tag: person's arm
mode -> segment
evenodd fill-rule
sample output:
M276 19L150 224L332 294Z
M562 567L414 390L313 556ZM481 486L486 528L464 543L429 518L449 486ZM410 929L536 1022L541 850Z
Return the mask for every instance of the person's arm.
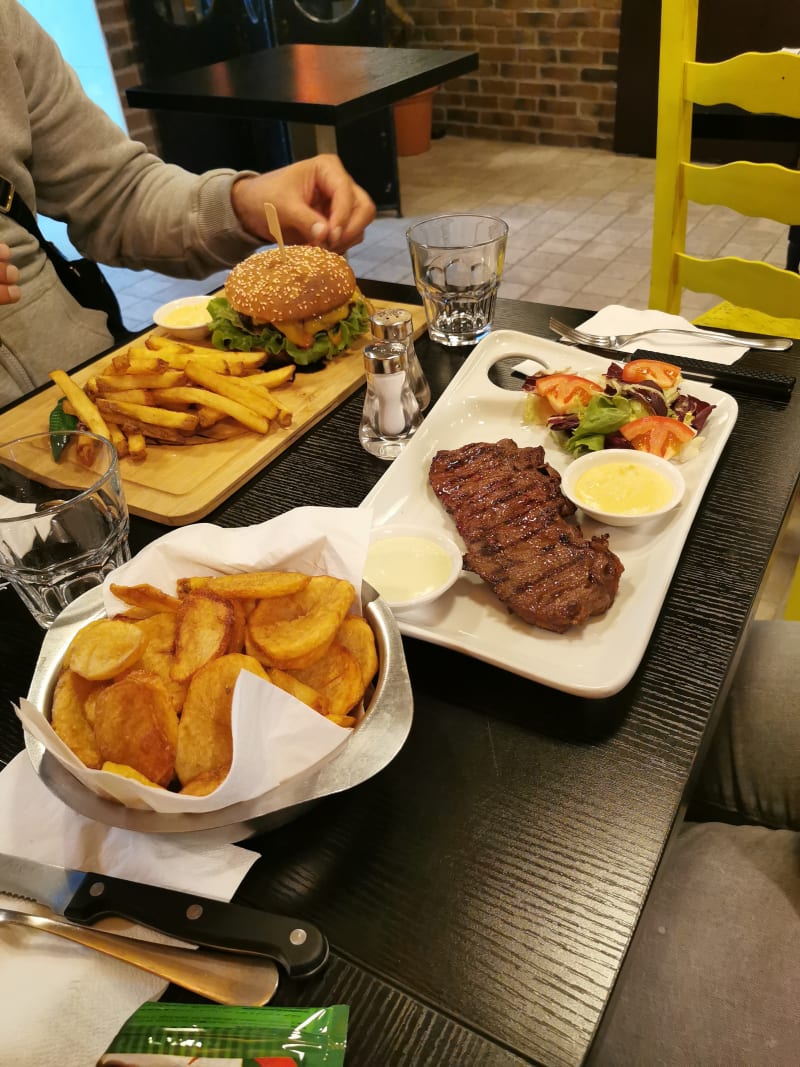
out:
M84 255L108 264L150 269L179 276L201 276L235 263L264 242L268 235L262 200L275 202L287 240L304 240L340 248L356 242L375 210L370 199L348 176L335 156L304 161L268 175L243 175L223 168L198 176L158 159L124 134L108 116L85 96L74 72L63 60L54 42L23 9L15 6L19 29L13 49L30 116L31 166L38 211L67 222L70 239Z
M19 272L17 267L10 262L10 251L8 245L0 242L0 305L15 303L20 299L20 289L17 283L19 279Z

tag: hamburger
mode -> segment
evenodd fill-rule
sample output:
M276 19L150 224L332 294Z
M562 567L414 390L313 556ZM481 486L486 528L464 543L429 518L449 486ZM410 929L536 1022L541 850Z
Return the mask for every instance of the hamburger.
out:
M213 345L220 348L238 351L265 350L276 363L294 362L301 366L319 363L345 348L368 327L369 313L350 266L342 256L319 247L291 245L256 253L233 268L224 287L224 295L209 301Z

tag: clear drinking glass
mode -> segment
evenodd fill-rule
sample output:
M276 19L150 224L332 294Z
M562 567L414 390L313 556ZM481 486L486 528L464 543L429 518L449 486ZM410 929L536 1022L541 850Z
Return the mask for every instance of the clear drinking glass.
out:
M487 335L491 327L499 282L502 274L508 231L506 222L496 217L466 214L451 214L425 220L409 228L407 236L416 286L423 299L429 334L434 341L450 346L473 345Z
M40 625L47 629L65 606L87 590L101 583L109 572L130 558L128 541L129 519L122 488L116 451L109 441L93 434L74 431L61 435L67 442L57 461L51 453L51 433L38 433L0 444L0 579L12 585Z

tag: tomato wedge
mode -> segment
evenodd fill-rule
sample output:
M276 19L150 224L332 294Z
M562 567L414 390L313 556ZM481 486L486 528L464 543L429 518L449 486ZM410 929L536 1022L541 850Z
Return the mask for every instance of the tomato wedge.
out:
M682 447L696 435L696 431L678 419L661 416L649 416L632 421L622 426L619 431L635 449L653 454L670 460L679 452Z
M536 393L546 399L556 414L567 414L578 413L586 406L593 395L603 393L603 389L600 385L585 378L575 375L559 373L541 377L536 380Z
M681 368L666 362L652 359L637 359L625 364L622 370L622 380L630 384L640 383L646 380L654 382L663 390L675 387L681 381Z

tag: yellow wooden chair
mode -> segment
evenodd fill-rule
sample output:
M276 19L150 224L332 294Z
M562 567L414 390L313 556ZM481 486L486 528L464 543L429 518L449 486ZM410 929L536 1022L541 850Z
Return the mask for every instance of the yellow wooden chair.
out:
M800 118L800 56L788 52L746 53L720 63L700 63L695 60L698 0L662 0L662 14L655 197L650 306L674 313L680 312L682 289L714 294L726 302L713 314L699 320L754 331L800 336L800 275L765 263L733 257L704 259L685 253L688 202L725 206L747 216L769 218L788 226L800 222L800 173L776 164L741 161L715 166L691 163L692 105L732 104L754 113L768 113ZM765 316L779 319L772 330Z
M784 618L788 620L800 622L800 559L796 566L793 577L791 581L784 609Z

